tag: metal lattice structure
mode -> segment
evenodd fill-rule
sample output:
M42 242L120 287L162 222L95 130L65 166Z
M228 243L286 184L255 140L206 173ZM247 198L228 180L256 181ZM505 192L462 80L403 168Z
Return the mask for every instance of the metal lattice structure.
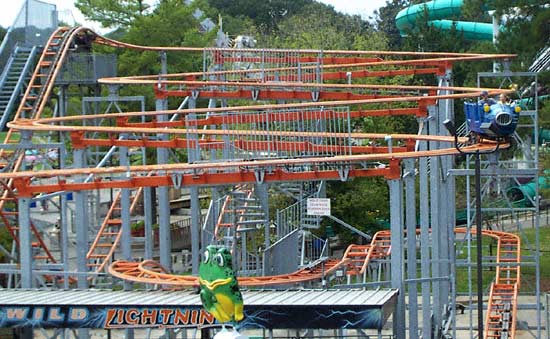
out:
M118 283L125 289L151 284L183 288L196 286L200 250L213 241L233 248L243 287L316 284L334 280L338 271L345 272L348 284L357 283L361 286L384 286L408 292L397 295L392 332L396 337L421 337L456 336L456 287L457 247L471 247L471 222L466 229L455 229L455 183L452 173L455 140L442 127L443 120L454 117L453 99L476 98L481 89L452 87L452 62L510 58L505 55L280 50L179 48L136 46L102 37L84 28L58 29L45 48L19 109L20 114L8 126L21 132L21 140L6 139L3 149L6 170L1 175L3 197L0 213L19 245L18 260L0 270L23 288L51 285L84 289L99 283ZM81 37L92 37L95 44L160 52L162 75L101 80L112 89L122 84L155 86L156 111L143 111L128 112L117 105L125 100L110 93L108 98L87 98L83 103L83 115L69 116L63 109L57 117L42 117L42 112L69 51ZM391 229L373 234L370 245L352 245L338 258L328 258L328 241L312 234L320 226L320 218L310 216L303 210L308 197L326 197L324 181L383 176L389 185ZM519 239L503 231L482 231L498 242L495 276L487 318L487 332L515 334L513 325L505 329L502 320L506 311L515 322L517 303L502 297L519 291ZM170 274L172 263L169 187L189 189L192 276ZM32 228L31 205L37 194L60 198L62 257L42 264L36 250L49 251L40 228ZM418 121L418 134L360 133L352 129L353 118L391 116L413 115ZM39 148L33 137L50 132L59 133L59 163L56 168L26 170L22 150ZM166 74L166 51L204 54L203 72L171 75ZM433 73L439 81L432 86L401 86L353 84L354 79ZM90 216L89 193L115 190L105 217ZM142 214L144 226L142 262L131 261L136 254L131 245L138 241L131 233L133 214ZM275 221L270 218L270 198L275 190L289 199L288 207L275 212ZM71 247L67 230L68 204L74 209L75 260L68 257ZM210 188L211 203L205 217L200 204L199 188ZM487 140L463 147L470 152L494 150L495 143ZM116 111L88 111L88 106L103 102L115 103ZM168 110L168 97L184 97L177 110ZM155 164L146 163L146 150L155 151ZM17 213L6 209L6 202L17 203ZM208 99L208 107L197 108L198 99ZM231 100L247 101L247 105L229 106ZM492 94L507 93L505 89L489 89ZM72 154L60 145L69 140ZM289 265L276 265L287 255ZM347 84L329 84L327 80L341 80ZM99 229L92 223L96 219L103 220ZM139 153L143 158L137 163L131 159ZM158 226L156 247L153 223ZM81 329L80 336L87 337L89 331ZM467 255L466 264L471 266L472 256ZM68 192L72 192L74 202L69 202ZM18 227L9 224L17 217ZM119 260L111 263L114 253Z

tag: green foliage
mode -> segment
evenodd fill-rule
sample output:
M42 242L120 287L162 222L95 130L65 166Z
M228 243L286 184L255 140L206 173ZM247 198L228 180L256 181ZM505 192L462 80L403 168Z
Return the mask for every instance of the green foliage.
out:
M0 227L0 243L3 247L9 251L11 251L12 241L13 239L6 227L2 227L1 229ZM0 253L0 262L5 262L6 260L5 256L1 251Z
M246 0L208 0L209 4L213 7L219 10L224 17L228 16L235 17L245 17L250 18L256 27L262 32L267 33L278 30L278 25L281 20L290 17L299 12L306 5L313 3L313 0L268 0L264 1Z
M121 0L117 1L107 0L75 0L75 7L80 10L87 19L94 21L100 22L103 27L124 27L130 25L135 19L144 15L146 10L149 8L145 0Z
M389 203L388 188L383 178L356 178L346 182L330 182L328 186L327 194L331 199L331 213L336 217L346 222L364 232L373 234L380 229L380 225L377 220L389 218ZM334 224L336 233L345 241L349 242L353 241L353 235L346 229Z
M405 8L408 1L404 0L387 0L386 5L382 7L375 13L376 17L376 22L377 30L387 37L386 38L388 41L388 46L390 50L400 50L403 43L403 39L400 34L400 33L395 24L395 18L398 13L401 9Z
M164 0L151 14L136 18L124 37L125 41L141 45L164 46L191 46L196 47L207 46L213 39L215 33L204 34L199 32L199 20L193 17L193 13L197 8L195 4L187 5L178 0ZM160 73L159 53L152 51L148 52L129 50L124 50L119 57L120 73L124 75L145 74L156 74ZM202 54L198 53L194 55L187 53L168 53L168 73L176 73L195 70L202 68Z
M7 29L4 28L0 26L0 41L2 41L4 37L7 32Z
M501 16L506 19L503 30L498 38L498 52L503 53L514 53L519 54L517 58L513 59L513 66L519 70L523 70L530 65L538 51L550 43L550 11L547 0L520 0L514 1L512 6L509 0L495 0L491 2L492 6L488 7L485 0L465 0L465 13L482 13L488 9L496 9L496 16ZM486 22L490 22L488 15Z
M384 39L377 40L375 36L382 37L374 33L369 23L363 20L358 16L354 16L344 15L336 12L331 8L317 3L306 6L298 15L285 17L278 25L278 31L269 35L262 37L261 44L267 47L274 48L319 49L327 50L348 49L355 49L358 47L365 47L369 43L372 45L367 49L376 49L376 47L384 45Z

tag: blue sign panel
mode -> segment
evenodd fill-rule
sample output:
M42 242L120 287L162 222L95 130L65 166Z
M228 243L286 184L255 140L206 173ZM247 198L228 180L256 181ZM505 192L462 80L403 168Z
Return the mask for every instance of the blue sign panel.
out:
M212 325L217 323L212 315L199 306L176 307L172 306L162 307L131 307L109 306L65 306L0 306L0 327L69 328L95 328L112 329L135 328L171 328L200 327L206 325ZM355 306L349 307L319 306L314 308L301 306L293 307L272 305L260 307L245 307L245 318L239 324L239 328L248 329L279 328L297 329L308 328L315 328L380 329L390 312L384 312L382 308L375 307L369 308Z

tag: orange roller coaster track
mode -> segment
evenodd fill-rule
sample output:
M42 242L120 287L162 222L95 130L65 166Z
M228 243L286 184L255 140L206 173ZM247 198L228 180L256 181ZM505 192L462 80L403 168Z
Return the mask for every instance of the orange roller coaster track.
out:
M392 148L380 146L350 146L348 155L301 157L278 159L110 167L102 168L80 168L38 171L20 171L23 158L21 152L10 153L0 149L0 156L4 161L4 170L0 175L1 185L0 216L16 241L18 228L10 223L12 213L5 208L5 202L39 193L107 188L134 188L133 208L142 187L179 185L223 185L256 182L342 179L364 176L382 176L393 179L401 177L399 160L432 156L454 155L458 152L452 147L415 152L415 144L424 141L450 145L455 141L449 137L418 135L273 131L256 131L232 129L198 129L207 126L238 126L243 123L263 123L265 118L287 121L316 120L320 110L348 107L348 118L409 115L426 118L426 108L440 100L476 98L481 88L303 83L291 72L297 70L295 66L281 65L268 69L263 81L247 78L255 70L226 70L102 79L103 84L153 86L158 99L182 96L233 99L311 101L296 103L189 109L174 111L136 112L55 118L41 118L42 112L54 86L56 77L75 38L83 34L92 36L95 44L119 48L165 52L210 53L213 63L221 65L225 62L256 62L249 54L266 50L139 46L105 38L86 28L59 28L51 37L45 47L14 119L10 124L5 143L17 143L13 131L45 132L56 131L70 133L75 150L93 146L164 147L187 147L199 144L215 149L225 136L235 136L234 143L244 150L294 149L316 152L320 148L305 142L280 142L250 141L247 136L318 138L373 140L394 140L399 143ZM323 51L322 56L315 50L276 50L296 53L301 62L319 62L316 68L323 71L318 80L339 80L360 78L426 74L441 75L456 62L511 58L515 55L502 54L389 52L385 51ZM506 233L484 231L484 235L498 239L499 245L497 276L491 290L485 337L491 337L508 321L513 335L519 279L519 238ZM368 247L350 247L342 260L324 262L324 268L310 267L285 276L241 278L241 286L288 284L318 279L340 267L347 266L352 274L363 274L371 260L389 255L388 233L378 233ZM109 268L110 273L124 279L165 285L196 286L196 277L170 275L156 262L135 263L118 261ZM110 212L87 255L90 268L99 272L108 264L120 238L120 220ZM33 227L34 245L42 251L35 259L55 260ZM495 146L494 142L486 141L465 147L465 151L491 151ZM83 125L84 120L92 122L96 119L107 119L113 123L110 127ZM47 184L31 182L31 178L53 178ZM158 116L179 115L175 121L162 121ZM386 168L372 167L369 162L386 161ZM169 140L152 140L151 135L167 134ZM331 145L325 152L342 152L340 145ZM217 79L232 76L234 81L205 81L200 79ZM502 89L487 89L491 95L510 92ZM125 133L133 133L136 137L128 141L119 137ZM284 65L285 59L272 58L270 62ZM228 122L219 116L231 114L235 119ZM92 175L92 181L81 182L82 175ZM119 210L117 197L110 211ZM308 117L300 113L305 110L314 110ZM194 120L185 120L191 114L200 116ZM148 122L137 121L136 117L146 117ZM305 66L302 70L311 71L314 67ZM190 134L197 136L193 139L186 138Z
M499 338L504 327L512 339L515 335L515 322L517 310L517 294L520 283L520 238L513 234L500 231L483 230L482 235L497 240L497 264L494 281L492 282L485 328L485 338ZM319 280L334 273L337 268L346 267L349 275L355 275L364 274L369 264L376 259L387 259L391 254L391 249L389 241L391 235L390 231L379 231L373 237L370 245L350 245L340 260L331 259L286 275L255 277L238 277L240 286L268 286L300 283ZM110 274L121 279L134 282L187 288L198 286L198 278L194 276L171 274L157 262L150 260L139 262L116 261L108 269ZM455 232L461 234L468 233L466 228L457 228ZM470 232L471 237L475 235L475 229Z

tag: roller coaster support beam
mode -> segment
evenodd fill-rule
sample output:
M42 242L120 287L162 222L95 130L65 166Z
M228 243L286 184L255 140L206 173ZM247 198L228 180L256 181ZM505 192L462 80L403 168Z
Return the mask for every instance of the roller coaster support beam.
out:
M405 289L403 271L404 260L403 241L403 228L402 211L403 199L402 192L403 188L401 179L393 179L388 181L390 197L390 215L391 243L391 287L400 290L393 315L393 335L397 338L406 338L405 297Z
M428 279L430 275L430 236L428 187L429 183L428 176L428 158L422 156L419 160L419 196L424 198L419 200L420 226L420 241L421 271L421 276L424 280L421 287L422 301L422 336L427 338L431 337L431 315L432 311L431 302L431 287ZM421 134L427 135L427 119L423 118L420 124L422 127ZM419 141L419 151L426 151L428 143L427 141Z
M121 243L122 257L126 260L131 260L132 256L132 249L131 251L132 241L130 219L130 188L122 188L121 191L120 205L121 209L120 213L122 230L121 235ZM128 166L130 165L127 147L120 147L119 152L120 166Z
M408 302L409 308L409 338L416 338L418 335L418 312L417 289L417 282L413 280L417 278L416 272L417 268L416 243L416 213L415 160L409 159L404 161L405 170L404 179L406 191L405 192L405 222L407 233L407 280L412 280L407 287L409 298Z
M32 288L33 283L32 270L33 263L32 250L31 225L30 214L30 206L31 196L20 195L18 202L18 216L19 228L18 233L21 276L21 288ZM25 147L31 144L32 132L21 132L21 139L19 143L22 147L24 153L24 147ZM25 169L25 165L23 161L23 169Z
M132 260L132 242L130 218L130 203L131 201L129 188L121 188L120 205L121 231L121 243L122 257L126 260ZM130 166L128 151L128 147L119 147L119 160L121 166ZM125 329L125 338L132 339L134 338L134 333L133 329ZM132 284L126 281L122 284L124 285L124 290L132 290ZM127 136L121 135L122 139Z
M168 186L157 187L158 204L157 211L158 215L159 235L159 249L160 263L169 270L171 270L171 250L170 225L170 211L168 191ZM159 149L157 151L157 162L160 164L168 164L168 153L167 149ZM165 51L160 52L161 71L160 76L167 73L167 57ZM156 101L156 110L161 111L166 110L168 104L167 99L157 98ZM158 121L164 122L168 120L166 115L162 114L157 116ZM163 134L158 134L157 137L160 140L167 140L168 136Z
M441 206L440 201L440 179L439 175L440 169L440 163L438 157L431 157L429 163L429 190L430 212L431 240L432 238L431 255L432 277L441 277L441 261L442 257L441 238L441 228L439 214ZM442 282L437 280L432 283L433 295L433 307L432 311L433 317L433 326L435 333L435 337L438 337L442 319L442 306L445 302L442 302ZM438 135L439 113L437 105L429 105L428 110L430 119L428 124L430 134ZM434 150L438 148L438 143L431 141L429 143L429 149Z
M77 259L77 270L79 273L77 279L77 285L79 289L84 289L88 288L88 281L87 277L84 273L88 271L87 260L86 255L88 251L88 232L89 224L87 199L88 191L74 191L75 201L75 215ZM81 148L75 148L73 152L74 165L78 168L84 168L86 164L85 161L85 149ZM85 180L84 175L81 181Z
M270 239L270 234L269 211L269 200L268 191L269 187L267 183L255 184L255 193L259 198L262 209L262 211L266 217L264 219L264 249L268 249L271 244Z
M18 199L19 223L19 240L20 244L19 249L20 253L21 275L21 288L33 288L32 267L33 263L32 254L31 228L30 221L30 198L26 197L22 197Z
M61 235L61 242L63 269L64 274L63 279L63 288L68 289L70 284L68 272L70 271L69 260L69 236L68 232L69 228L67 198L67 194L60 194L60 206L61 208L59 218L59 224ZM58 114L60 118L66 116L68 99L67 98L67 90L65 86L61 86L58 95ZM67 151L65 145L65 133L59 133L59 140L61 145L58 147L50 147L53 148L58 148L58 152L59 168L62 169L66 167L65 161L68 157Z
M481 198L481 166L480 151L474 153L475 161L475 184L476 206L476 232L477 276L477 301L478 323L478 337L482 338L484 333L483 329L484 325L483 310L483 289L482 254L482 221Z
M438 172L438 193L439 209L438 213L439 221L440 265L440 276L445 277L449 277L449 280L442 280L440 284L440 291L441 295L440 302L442 319L440 323L444 332L446 327L442 323L454 322L455 313L454 310L454 300L451 296L455 289L452 284L451 265L453 265L454 251L454 218L451 217L455 208L453 179L450 175L450 170L452 167L452 157L448 156L443 156L436 159L440 168ZM437 103L438 116L437 135L447 136L448 132L443 126L441 122L447 119L454 119L453 100L447 99L439 99ZM452 65L445 63L444 72L438 78L438 87L449 88L453 85L452 74ZM437 94L442 95L449 95L454 93L450 90L444 89L440 89ZM441 148L440 143L436 148Z
M144 228L145 232L144 255L144 259L153 259L153 234L153 229L152 225L155 223L153 221L155 217L153 214L153 204L152 187L144 187L143 191L144 207Z
M192 274L198 274L200 251L200 234L201 224L200 226L201 214L198 190L198 186L191 186L190 191L191 219L191 230ZM188 162L192 163L200 160L200 151L198 148L198 134L194 133L187 136L191 141L190 145L194 145L194 147L188 147ZM189 97L188 106L189 109L196 109L196 97L192 95ZM188 114L189 121L196 120L197 117L195 113Z

